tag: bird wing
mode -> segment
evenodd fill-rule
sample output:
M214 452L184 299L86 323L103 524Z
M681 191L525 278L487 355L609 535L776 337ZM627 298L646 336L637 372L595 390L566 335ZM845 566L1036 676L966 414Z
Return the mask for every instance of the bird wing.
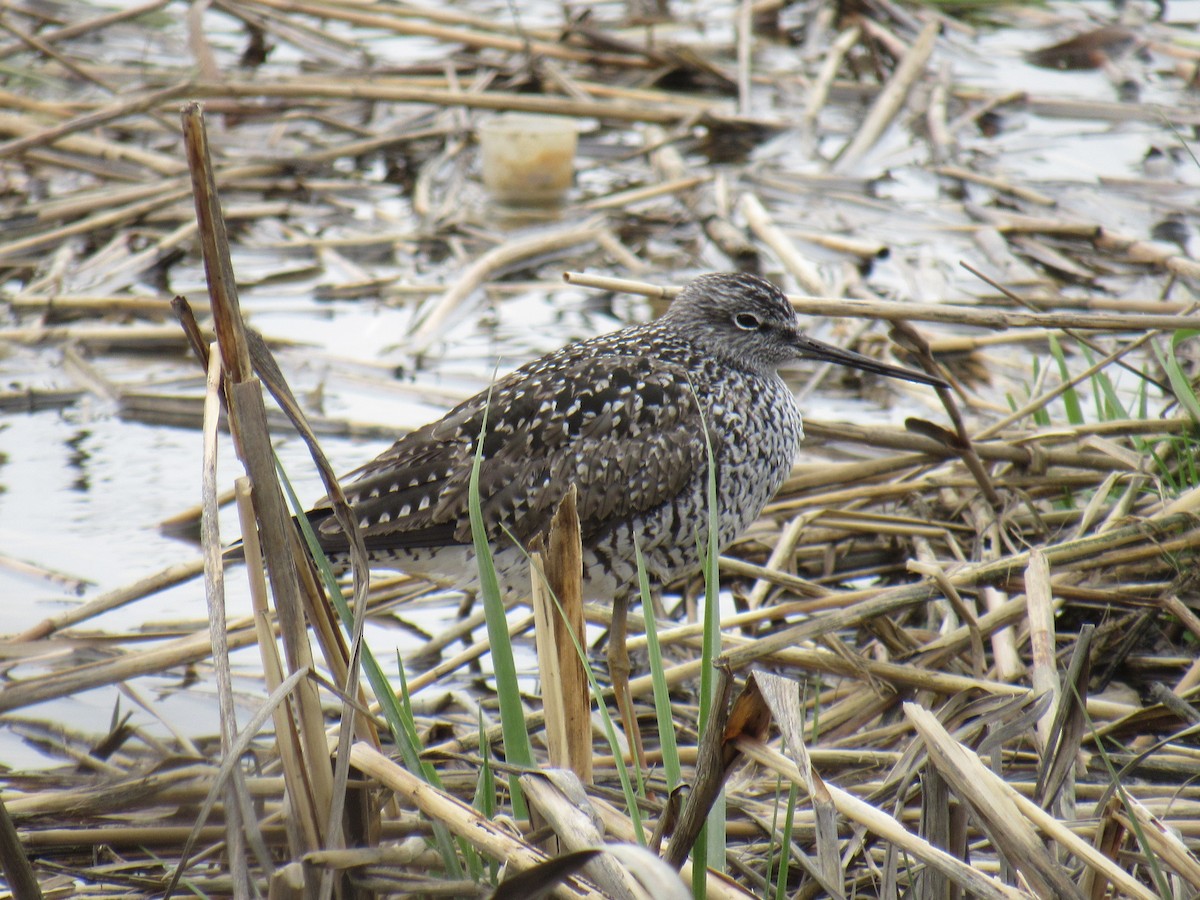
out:
M688 386L686 369L657 357L599 355L579 350L519 369L453 410L442 419L406 435L376 459L357 471L345 491L360 521L368 548L417 548L470 542L467 485L486 413L486 430L480 474L481 509L490 539L502 539L501 524L523 543L546 528L569 484L576 484L584 539L632 515L655 508L689 485L704 467L705 451L696 398ZM319 524L326 540L340 537L331 517Z

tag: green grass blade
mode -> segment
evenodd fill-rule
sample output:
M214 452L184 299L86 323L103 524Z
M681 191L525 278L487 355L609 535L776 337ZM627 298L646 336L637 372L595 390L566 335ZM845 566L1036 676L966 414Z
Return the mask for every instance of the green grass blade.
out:
M1075 388L1071 386L1061 395L1066 411L1068 421L1073 425L1081 425L1085 423L1079 396ZM1062 381L1066 383L1072 379L1062 346L1056 335L1052 334L1049 337L1049 345L1051 353L1057 363Z
M360 652L361 665L406 768L440 790L443 786L434 768L420 759L421 746L412 716L402 662L397 658L401 684L401 695L406 701L401 704L364 638ZM327 592L348 636L353 634L354 616L338 583L329 560L322 551L301 503L283 469L275 460L280 479L306 542L316 563ZM452 836L444 823L434 820L432 824L436 844L448 876L455 879L463 877L458 856L455 852Z
M673 792L682 782L682 772L676 739L670 694L665 675L646 569L640 546L635 533L635 552L639 586L645 623L646 636L660 746L668 789Z
M707 467L706 492L707 542L699 547L703 564L705 585L699 702L698 732L703 735L712 712L715 687L715 674L713 663L721 650L720 629L718 561L719 555L719 513L716 463L710 433L701 409L700 414L705 444ZM702 900L706 895L706 866L715 862L718 871L724 871L726 836L724 791L714 803L704 827L698 837L692 853L694 871L693 892L697 900ZM693 389L693 394L699 410L700 402Z
M762 900L770 900L771 894L772 877L774 870L774 863L776 848L775 840L779 832L779 819L782 783L782 776L777 774L771 820L766 860L765 887ZM784 849L781 844L780 849Z
M1179 362L1178 348L1181 343L1200 334L1200 330L1188 329L1178 331L1173 334L1171 342L1170 353L1165 353L1155 344L1155 352L1164 368L1173 392L1182 407L1195 422L1200 423L1200 402L1190 381Z
M468 486L468 504L472 539L480 578L480 598L483 604L496 683L506 761L510 764L531 769L534 765L533 754L525 717L507 625L507 614L502 598L488 540L483 522L479 481L487 422L486 406ZM528 812L516 773L509 775L509 782L514 816L519 819L528 818Z
M727 796L723 786L717 796L709 813L708 821L706 825L707 833L707 866L717 872L725 873L727 869Z
M787 888L790 864L790 849L792 845L795 811L798 798L798 790L795 782L790 782L789 789L788 803L782 839L780 862L776 883L775 900L784 900L787 895Z
M496 792L495 773L491 763L490 747L486 739L486 729L484 721L482 707L478 712L478 727L481 762L475 797L473 805L481 814L490 819L496 815Z
M1117 419L1126 419L1130 417L1124 403L1117 394L1110 378L1103 372L1098 372L1091 377L1096 398L1097 414L1099 421L1105 422ZM1082 350L1089 367L1095 364L1094 355L1084 346Z
M705 422L705 439L708 475L706 488L707 520L707 544L701 548L705 586L705 601L703 617L702 661L700 681L700 711L699 732L703 733L712 706L715 676L713 662L720 650L718 556L718 531L719 527L716 468L714 457Z
M1095 746L1109 776L1110 781L1126 811L1130 829L1133 833L1137 844L1143 851L1147 865L1160 897L1165 898L1174 896L1160 862L1151 842L1147 839L1145 831L1139 818L1132 808L1133 802L1121 779L1124 769L1119 773L1105 746L1106 740L1095 740ZM1095 723L1087 710L1086 704L1080 697L1073 684L1068 684L1076 702L1080 706L1088 733L1095 737L1099 732Z
M496 806L497 788L494 770L491 763L490 747L486 739L486 729L481 706L478 710L478 730L481 761L473 803L473 807L489 820L496 816ZM477 883L482 883L483 873L477 856L468 857L468 866L473 880ZM495 885L498 872L498 864L493 860L490 864L490 880Z
M414 748L420 747L405 671L400 656L397 651L398 678L401 686L398 705L400 725L407 738L407 744ZM454 851L454 840L444 821L432 819L435 842L449 872L456 873L453 877L461 877L459 858ZM412 762L405 758L405 765L411 771L421 776L426 782L440 790L444 790L440 777L431 763L414 755ZM473 872L478 866L477 855L473 847L460 838L458 845L470 868Z

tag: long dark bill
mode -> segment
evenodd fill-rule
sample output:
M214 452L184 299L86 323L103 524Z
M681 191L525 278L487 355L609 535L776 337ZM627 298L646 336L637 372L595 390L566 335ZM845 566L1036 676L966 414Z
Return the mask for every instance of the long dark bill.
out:
M801 358L837 364L885 376L938 387L948 388L949 384L941 378L918 371L881 362L870 357L834 346L801 334L795 339L795 346Z

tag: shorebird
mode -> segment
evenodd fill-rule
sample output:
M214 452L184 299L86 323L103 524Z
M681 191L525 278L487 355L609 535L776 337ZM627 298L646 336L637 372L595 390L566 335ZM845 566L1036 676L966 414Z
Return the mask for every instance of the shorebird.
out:
M370 562L467 591L479 587L468 513L468 483L481 435L480 505L502 590L510 594L529 590L528 562L521 546L545 529L569 485L576 485L583 547L585 594L598 599L636 592L635 539L652 581L662 586L699 570L709 522L707 497L708 443L716 466L718 547L725 548L754 520L788 476L803 439L802 417L794 396L776 370L796 360L824 361L927 385L946 385L942 379L822 343L804 334L783 291L766 280L748 274L712 274L690 281L661 318L572 344L518 368L434 422L407 434L374 460L348 476L345 494L359 522ZM335 559L346 555L348 541L327 507L309 512L324 550Z

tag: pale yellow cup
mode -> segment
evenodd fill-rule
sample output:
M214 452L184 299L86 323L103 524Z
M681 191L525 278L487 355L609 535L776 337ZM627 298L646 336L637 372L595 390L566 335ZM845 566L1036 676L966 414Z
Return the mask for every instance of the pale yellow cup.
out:
M577 124L573 119L555 116L514 113L505 113L486 120L477 129L482 152L483 181L492 198L505 206L546 206L560 203L572 184L577 143Z

